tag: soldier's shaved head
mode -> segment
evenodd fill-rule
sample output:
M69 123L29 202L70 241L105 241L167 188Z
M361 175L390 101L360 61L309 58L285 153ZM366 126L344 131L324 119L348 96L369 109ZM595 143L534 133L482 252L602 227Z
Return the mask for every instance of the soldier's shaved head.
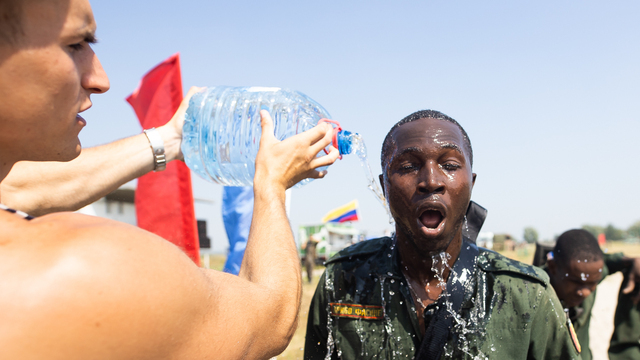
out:
M586 230L578 229L573 229L563 233L557 240L556 244L553 251L554 259L559 265L566 265L571 261L597 261L603 259L603 253L599 246L597 241L593 235Z

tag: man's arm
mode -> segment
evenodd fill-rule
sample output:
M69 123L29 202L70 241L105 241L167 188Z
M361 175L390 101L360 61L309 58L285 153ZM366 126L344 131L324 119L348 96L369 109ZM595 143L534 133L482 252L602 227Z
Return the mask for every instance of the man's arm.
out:
M115 190L120 186L153 170L154 160L147 136L140 134L104 145L82 150L81 154L74 160L67 162L31 162L25 161L15 164L8 176L0 183L3 204L36 216L62 211L74 211L92 203ZM200 89L193 87L183 100L179 108L170 121L157 129L163 140L167 162L183 158L180 147L185 113L191 96Z
M52 214L27 222L15 216L0 213L4 227L0 239L6 251L0 253L0 309L0 354L7 358L92 359L268 359L285 349L295 328L301 289L300 268L292 232L285 213L284 190L305 177L324 177L315 168L333 163L338 155L334 148L327 156L315 157L331 140L330 125L323 124L309 131L280 142L274 138L272 121L263 113L263 133L256 164L254 214L242 268L239 276L199 268L175 246L154 235L135 227L100 218L67 213Z
M625 257L623 253L615 253L613 254L604 254L604 261L610 275L611 274L620 271L625 271L625 278L626 282L623 283L624 288L622 291L623 294L631 294L636 287L640 281L640 258ZM640 301L640 291L633 297L633 303L637 305Z

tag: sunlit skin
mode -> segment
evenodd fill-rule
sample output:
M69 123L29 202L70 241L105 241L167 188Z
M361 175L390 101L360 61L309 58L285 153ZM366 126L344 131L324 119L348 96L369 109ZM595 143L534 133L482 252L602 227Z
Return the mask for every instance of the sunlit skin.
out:
M424 118L401 125L391 134L395 145L380 180L396 223L396 239L403 270L412 287L423 304L427 305L435 301L444 289L438 286L439 281L432 270L432 256L444 252L451 255L448 265L452 266L459 254L462 242L462 226L476 176L472 171L469 156L465 153L463 136L456 125L446 121L429 118ZM418 315L423 331L422 316L422 308L417 306ZM445 268L444 279L448 277L449 271Z
M18 160L51 160L68 161L78 156L81 149L78 134L87 123L78 115L92 106L90 95L106 92L109 88L109 80L90 44L95 41L96 23L88 1L75 0L71 1L27 1L23 3L25 13L30 13L21 21L24 34L16 45L8 44L0 45L0 123L0 148L5 164Z
M566 265L557 263L553 260L549 260L548 264L551 284L565 307L572 307L580 305L596 288L602 277L602 270L605 262L601 259L596 261L572 260Z

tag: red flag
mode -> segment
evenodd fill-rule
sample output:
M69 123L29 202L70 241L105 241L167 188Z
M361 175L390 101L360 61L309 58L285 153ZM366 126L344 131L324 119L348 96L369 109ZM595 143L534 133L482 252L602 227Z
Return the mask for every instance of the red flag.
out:
M605 246L606 244L606 237L604 233L600 233L598 236L598 244L601 246Z
M199 264L199 247L197 227L191 183L190 171L183 162L174 161L166 165L166 170L160 172L147 174L139 178L135 199L138 226L158 235L180 247L193 261ZM146 74L141 81L139 86L126 100L130 103L139 119L140 123L144 129L162 126L169 121L178 108L183 98L180 68L179 54L175 54L164 61Z

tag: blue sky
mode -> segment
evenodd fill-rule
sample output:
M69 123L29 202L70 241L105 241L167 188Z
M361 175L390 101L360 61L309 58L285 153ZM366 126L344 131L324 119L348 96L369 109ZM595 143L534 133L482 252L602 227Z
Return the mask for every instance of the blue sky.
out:
M389 128L404 116L421 109L438 109L459 121L468 132L474 149L474 170L478 175L472 198L490 211L483 230L522 236L524 227L534 226L544 239L587 223L604 225L611 223L624 229L640 218L640 46L640 3L633 1L604 2L598 1L447 1L325 1L321 2L283 1L110 1L92 2L98 26L96 51L111 79L111 91L94 97L94 107L85 114L88 124L80 136L84 146L93 146L141 132L138 121L124 98L135 89L142 75L166 57L180 51L185 92L192 85L275 86L300 90L322 104L347 129L363 134L374 173L380 173L379 156L381 143ZM390 228L385 211L366 187L366 179L355 156L332 165L327 178L293 190L291 226L318 223L325 212L358 198L362 220L353 224L373 237ZM198 217L219 218L221 186L194 179L195 196L216 201L214 205L196 203ZM222 223L212 219L208 227L214 243L226 241Z

